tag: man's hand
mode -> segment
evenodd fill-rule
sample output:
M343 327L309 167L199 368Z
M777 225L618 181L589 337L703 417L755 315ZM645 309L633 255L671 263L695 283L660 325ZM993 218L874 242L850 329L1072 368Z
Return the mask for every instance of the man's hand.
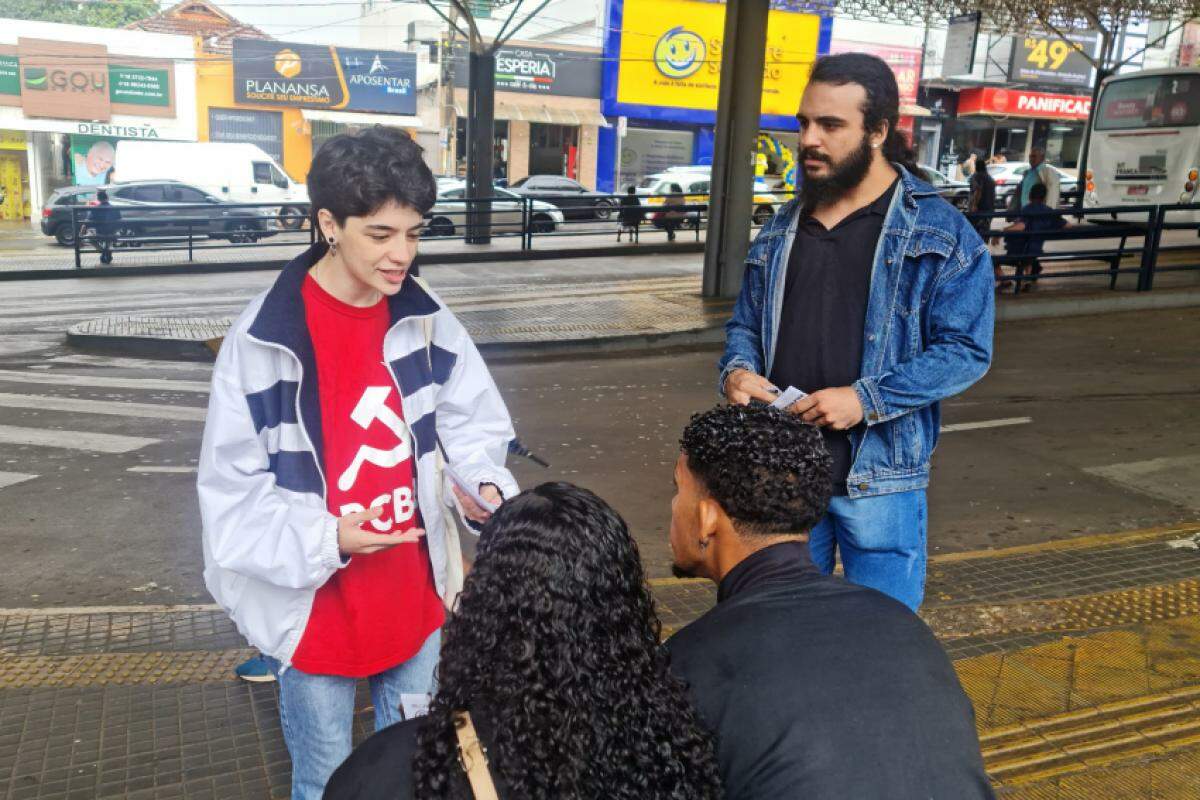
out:
M384 510L381 506L364 511L348 513L338 520L338 549L345 555L367 555L389 549L397 545L416 542L425 535L425 530L417 528L398 534L381 534L362 530L360 526L365 523L379 518Z
M474 500L457 486L452 486L453 490L465 516L474 522L482 524L487 522L493 514L479 506ZM481 484L478 491L481 497L498 507L504 500L498 489L490 484Z
M731 404L740 405L747 405L753 399L757 399L766 403L771 403L778 397L773 384L764 377L745 369L737 369L730 373L726 379L725 388L726 397Z
M863 421L864 411L854 387L837 387L817 391L798 401L789 408L790 412L798 414L807 422L840 431L851 428Z

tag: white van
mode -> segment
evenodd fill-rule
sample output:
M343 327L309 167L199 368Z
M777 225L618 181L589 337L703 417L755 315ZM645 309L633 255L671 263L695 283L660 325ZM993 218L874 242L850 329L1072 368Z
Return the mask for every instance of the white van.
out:
M238 203L278 203L285 227L298 228L307 214L305 206L309 201L306 187L291 180L270 155L254 144L219 142L164 142L137 140L121 140L117 145L112 179L117 182L173 179L196 186L223 200Z

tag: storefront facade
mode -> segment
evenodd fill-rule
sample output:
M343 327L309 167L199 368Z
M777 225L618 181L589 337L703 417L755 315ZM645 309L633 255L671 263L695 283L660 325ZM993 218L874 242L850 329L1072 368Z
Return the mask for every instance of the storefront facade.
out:
M48 196L60 186L104 183L114 179L113 166L117 142L124 139L195 141L197 136L193 43L190 37L9 20L0 38L0 219L36 221Z
M637 182L640 178L675 166L711 163L725 13L725 4L703 0L611 0L604 56L602 109L608 118L625 118L624 124L601 132L598 188L609 192ZM769 14L760 125L760 170L778 170L780 180L790 167L785 152L794 152L797 124L794 116L813 61L829 50L832 19L788 10L787 3L775 1Z
M598 49L554 47L511 42L497 51L495 81L494 177L513 183L529 175L561 175L591 187L596 184L598 133L609 125L600 110L601 53ZM456 88L454 102L457 119L455 164L459 174L465 172L466 114L467 93L464 88ZM455 75L467 76L467 61L461 48L455 56Z
M961 155L977 149L989 154L1003 153L1009 161L1028 161L1029 152L1035 146L1045 148L1047 162L1068 169L1077 168L1091 102L1090 96L1059 94L990 87L980 87L960 91L957 107L958 117L953 134L954 148Z

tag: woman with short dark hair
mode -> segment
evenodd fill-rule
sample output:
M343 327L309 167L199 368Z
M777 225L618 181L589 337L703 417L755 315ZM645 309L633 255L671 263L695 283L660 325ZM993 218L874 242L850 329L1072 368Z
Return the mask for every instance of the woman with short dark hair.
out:
M502 799L521 800L702 800L721 797L712 742L687 701L684 685L671 675L660 639L660 629L635 543L619 514L591 492L565 483L548 483L504 503L483 529L475 562L453 617L446 624L438 676L439 686L428 717L398 724L368 739L334 775L325 797L337 800L379 798L475 798L460 761L457 722L466 711L484 747L487 775Z
M444 611L462 577L461 557L442 510L452 501L437 460L440 448L463 483L477 493L456 495L466 524L482 524L490 515L473 497L497 504L518 492L504 461L514 435L508 413L483 360L462 325L431 290L409 274L436 185L418 146L403 132L378 126L329 139L318 151L308 177L313 223L321 239L284 267L272 288L254 300L233 325L216 360L198 476L207 588L278 675L284 736L292 759L292 798L319 798L331 773L350 752L356 682L368 679L379 730L401 718L402 696L431 693Z

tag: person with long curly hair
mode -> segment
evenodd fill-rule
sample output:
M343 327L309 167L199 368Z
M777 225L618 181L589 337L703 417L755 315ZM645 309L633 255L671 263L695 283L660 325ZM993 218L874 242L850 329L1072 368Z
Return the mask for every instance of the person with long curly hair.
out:
M460 712L468 712L485 750L487 768L501 800L714 800L722 796L712 740L688 702L685 685L671 673L636 544L619 514L593 493L566 483L546 483L505 502L483 528L475 562L454 612L444 627L437 690L427 717L402 722L370 737L335 773L324 796L336 800L387 798L469 798L473 796L461 763L455 721Z
M924 798L928 800L990 800L993 796L983 765L971 706L945 653L927 626L905 605L876 590L822 574L809 555L809 533L825 512L831 493L831 459L819 429L795 415L763 405L718 407L694 417L684 432L677 464L669 541L677 569L718 583L717 606L669 639L672 668L685 680L700 715L717 734L720 771L728 800ZM880 537L896 535L885 522Z

